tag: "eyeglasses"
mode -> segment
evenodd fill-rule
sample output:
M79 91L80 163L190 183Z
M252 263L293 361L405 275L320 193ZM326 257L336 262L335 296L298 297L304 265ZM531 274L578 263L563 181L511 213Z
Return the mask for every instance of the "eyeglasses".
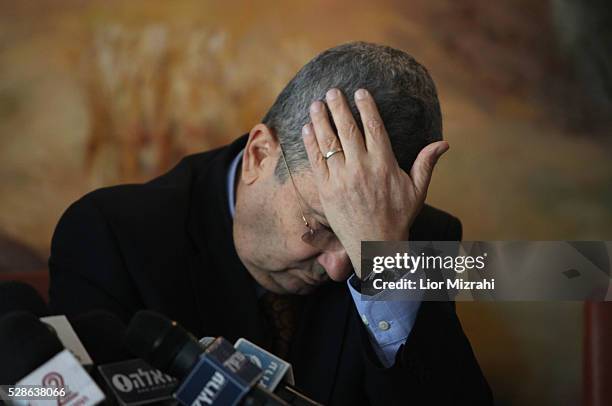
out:
M297 188L286 158L282 145L279 142L282 157L294 190L299 207L302 220L307 230L301 237L303 242L323 251L336 251L344 248L343 247L337 237L330 228L318 223L314 219L311 223L306 219L304 207L306 205L301 196Z

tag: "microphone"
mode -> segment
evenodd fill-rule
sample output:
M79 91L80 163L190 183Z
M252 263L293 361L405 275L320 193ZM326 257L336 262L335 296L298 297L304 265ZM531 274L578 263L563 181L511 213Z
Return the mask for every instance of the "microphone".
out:
M42 323L32 314L23 311L10 313L0 319L0 358L2 362L0 366L0 384L14 384L29 373L53 357L64 349L58 338L49 329L46 325Z
M98 371L104 382L104 386L108 389L108 394L119 404L123 406L139 405L162 402L176 404L174 400L173 395L178 385L177 379L153 367L141 359L138 358L99 366Z
M17 311L26 311L41 317L49 315L49 310L45 302L35 289L28 284L16 281L0 282L0 316Z
M257 384L263 373L242 354L236 351L228 341L221 338L217 339L205 349L198 342L196 338L176 323L155 312L147 311L140 311L132 318L126 333L126 344L128 348L155 367L181 380L181 384L174 396L181 404L194 406L211 405L286 406L286 402L261 387Z
M236 350L247 356L252 363L263 370L263 375L259 382L260 385L274 393L282 399L292 405L301 406L323 405L302 394L294 385L295 383L291 364L251 342L243 338L239 338L236 342L234 346ZM216 338L206 336L200 339L199 343L205 347L211 344Z
M62 315L49 315L49 310L45 302L35 289L28 284L16 281L0 282L0 315L6 314L18 311L25 311L37 316L54 331L64 347L72 352L75 356L86 369L90 369L94 365L92 360L66 317Z
M242 337L235 342L235 349L247 356L248 359L263 370L263 375L259 383L265 388L273 392L282 399L291 405L302 406L322 406L322 404L315 401L300 392L294 385L295 383L291 364Z
M71 320L72 325L91 355L97 367L95 371L96 380L105 390L108 400L123 406L139 405L154 403L176 403L172 396L179 383L176 379L153 367L143 360L136 358L124 345L126 326L116 315L104 310L94 310Z
M71 406L75 405L84 406L95 405L105 399L103 393L86 372L71 352L65 349L58 338L48 326L43 323L33 314L25 312L14 312L6 315L0 319L0 357L3 361L0 367L0 382L14 384L18 386L29 385L59 390L59 395L54 398L63 405ZM29 401L30 406L45 403L36 401Z
M108 364L128 360L134 358L134 355L125 347L123 339L126 329L126 325L121 319L111 312L103 310L94 310L70 319L70 323L86 349L89 353L95 365Z

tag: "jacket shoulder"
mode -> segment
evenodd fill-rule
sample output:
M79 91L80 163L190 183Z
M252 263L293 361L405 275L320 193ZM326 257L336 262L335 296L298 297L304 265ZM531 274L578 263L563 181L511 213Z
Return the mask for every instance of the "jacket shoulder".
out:
M154 179L142 184L124 184L100 188L85 195L74 204L94 205L103 216L112 223L128 225L132 224L136 227L145 226L153 221L170 222L176 221L188 211L193 183L199 174L205 171L217 150L186 156L172 169L166 173Z
M141 184L125 184L101 188L88 193L70 205L59 220L52 241L52 250L59 245L75 245L85 235L94 234L97 240L112 239L116 247L122 254L124 265L131 266L136 258L132 253L147 253L148 258L158 257L163 251L158 248L171 246L178 247L184 241L191 201L193 182L210 161L208 152L186 157L174 168L167 173L149 182Z
M447 212L429 205L425 204L417 217L416 217L410 230L410 240L419 241L461 241L462 237L462 223L457 217Z

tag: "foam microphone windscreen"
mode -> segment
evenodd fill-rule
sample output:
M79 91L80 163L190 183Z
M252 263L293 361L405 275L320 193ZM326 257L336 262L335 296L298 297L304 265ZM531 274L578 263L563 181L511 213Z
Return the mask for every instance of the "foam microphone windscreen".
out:
M195 337L175 322L160 314L150 311L143 310L136 313L128 325L125 338L126 347L131 351L157 368L175 377L182 379L187 375L204 350Z
M43 323L33 314L22 311L7 314L0 318L0 384L14 384L64 349L60 341L47 325Z
M153 353L157 352L159 345L164 337L166 336L172 327L172 321L163 317L159 317L157 313L145 310L137 312L131 320L126 331L125 342L127 347L141 358L146 360L150 359Z
M95 310L70 319L70 323L87 351L96 365L106 364L128 360L137 357L124 346L124 339L126 326L119 317L107 311L101 310Z
M43 299L33 287L25 283L17 281L0 282L0 316L17 311L27 311L39 317L43 317L49 315L48 307Z

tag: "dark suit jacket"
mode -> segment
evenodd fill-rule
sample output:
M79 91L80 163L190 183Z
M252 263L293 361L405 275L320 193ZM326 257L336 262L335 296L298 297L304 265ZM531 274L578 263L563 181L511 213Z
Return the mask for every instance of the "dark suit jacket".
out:
M254 281L237 256L232 237L232 220L228 209L227 178L229 164L246 143L244 135L229 146L186 157L170 172L145 184L124 185L96 190L71 205L60 220L53 237L49 264L51 276L50 305L54 312L74 316L95 309L109 310L127 322L138 309L149 309L160 312L177 321L197 336L223 336L232 341L242 336L268 349L270 340L263 315L258 308ZM395 365L387 369L381 367L369 343L366 330L361 321L345 283L330 283L306 298L298 329L292 342L289 359L294 368L297 386L305 393L324 404L351 405L491 404L491 393L457 317L452 303L423 302L410 336L398 352ZM410 237L414 240L460 240L461 224L455 217L426 205L411 227Z

